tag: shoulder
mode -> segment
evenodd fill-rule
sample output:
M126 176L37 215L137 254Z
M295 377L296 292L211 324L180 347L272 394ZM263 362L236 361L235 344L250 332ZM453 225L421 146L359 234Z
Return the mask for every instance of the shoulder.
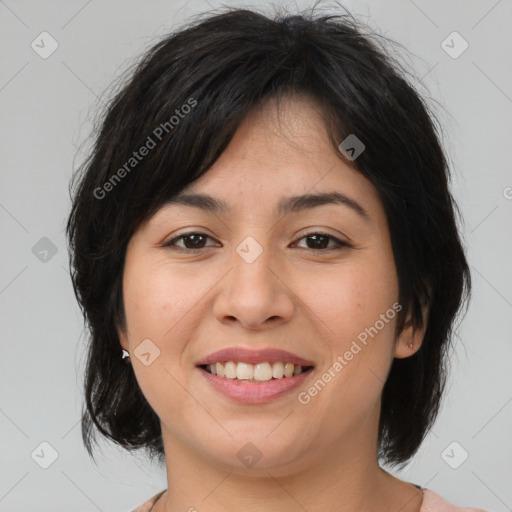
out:
M423 488L423 502L419 512L491 512L489 511L485 511L481 509L468 507L464 508L459 507L447 501L433 491L429 489Z
M134 509L130 512L150 512L152 509L155 503L159 498L165 491L166 490L163 490L145 502L135 509Z

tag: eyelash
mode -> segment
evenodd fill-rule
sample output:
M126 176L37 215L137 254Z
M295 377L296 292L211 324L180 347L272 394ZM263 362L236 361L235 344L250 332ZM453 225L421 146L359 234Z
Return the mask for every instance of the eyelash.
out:
M319 231L313 231L315 232L308 233L302 236L298 241L317 235L323 236L329 238L335 242L336 246L328 248L321 249L317 249L305 248L306 250L314 252L327 252L333 250L340 250L347 247L352 247L351 245L338 239L330 234ZM193 235L198 235L209 238L213 238L204 233L198 232L188 232L176 237L163 245L163 247L171 248L172 249L177 248L180 250L187 252L195 252L203 250L204 248L191 249L177 246L175 242L189 237Z

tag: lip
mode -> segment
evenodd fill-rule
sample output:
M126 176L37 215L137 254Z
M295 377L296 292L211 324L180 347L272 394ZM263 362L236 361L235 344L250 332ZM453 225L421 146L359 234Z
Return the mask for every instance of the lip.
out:
M209 373L204 369L200 367L198 369L203 376L214 389L237 402L255 404L265 403L278 398L290 392L304 382L314 371L314 367L296 376L288 377L266 381L260 383L254 382L245 382L217 376Z
M213 364L218 362L225 363L230 361L239 362L243 362L253 364L267 362L271 363L276 362L291 363L295 365L308 366L314 366L314 363L302 358L295 354L279 349L268 348L266 349L250 349L243 347L232 347L219 350L209 355L197 363L196 366L200 366L208 364Z

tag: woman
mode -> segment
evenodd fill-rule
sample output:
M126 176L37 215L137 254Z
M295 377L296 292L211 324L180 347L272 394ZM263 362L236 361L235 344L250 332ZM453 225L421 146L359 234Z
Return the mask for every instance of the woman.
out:
M471 277L456 224L456 207L448 187L449 171L432 113L376 39L348 15L317 17L313 13L272 18L247 10L227 9L171 34L151 49L109 105L90 157L76 177L72 211L67 225L74 289L91 332L85 383L86 407L81 424L85 445L93 457L94 429L129 450L142 449L166 465L168 487L138 508L138 512L261 510L403 511L460 510L429 489L396 478L380 467L405 464L415 453L438 415L453 321L470 293Z

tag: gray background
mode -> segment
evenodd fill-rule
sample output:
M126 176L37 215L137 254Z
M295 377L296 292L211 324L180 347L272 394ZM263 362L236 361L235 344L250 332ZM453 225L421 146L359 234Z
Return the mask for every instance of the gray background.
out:
M0 368L0 511L127 511L166 487L165 475L139 458L106 443L95 467L82 446L79 423L82 400L83 337L81 319L69 279L64 227L69 207L68 184L73 169L82 161L77 151L89 133L92 117L111 81L157 39L190 15L222 5L218 2L191 1L42 1L0 0L0 29L2 64L0 71L0 129L1 151L0 223L1 235L0 306L2 333ZM461 323L448 391L439 419L417 455L399 477L434 490L458 506L473 506L497 512L512 510L512 388L510 374L512 347L512 257L512 172L512 92L511 49L512 4L510 0L461 1L389 0L343 2L353 13L381 33L405 45L412 53L405 59L414 69L420 88L445 107L437 110L446 132L445 142L454 168L453 190L465 220L463 231L474 280L474 294L467 317ZM30 45L45 30L59 43L56 51L44 60ZM456 59L447 54L441 43L455 30L470 44ZM40 443L48 442L59 457L45 470L39 465L51 462L51 449ZM448 40L452 53L462 50L461 40ZM455 470L462 460L465 452L470 456ZM309 6L310 2L298 2L299 7Z

